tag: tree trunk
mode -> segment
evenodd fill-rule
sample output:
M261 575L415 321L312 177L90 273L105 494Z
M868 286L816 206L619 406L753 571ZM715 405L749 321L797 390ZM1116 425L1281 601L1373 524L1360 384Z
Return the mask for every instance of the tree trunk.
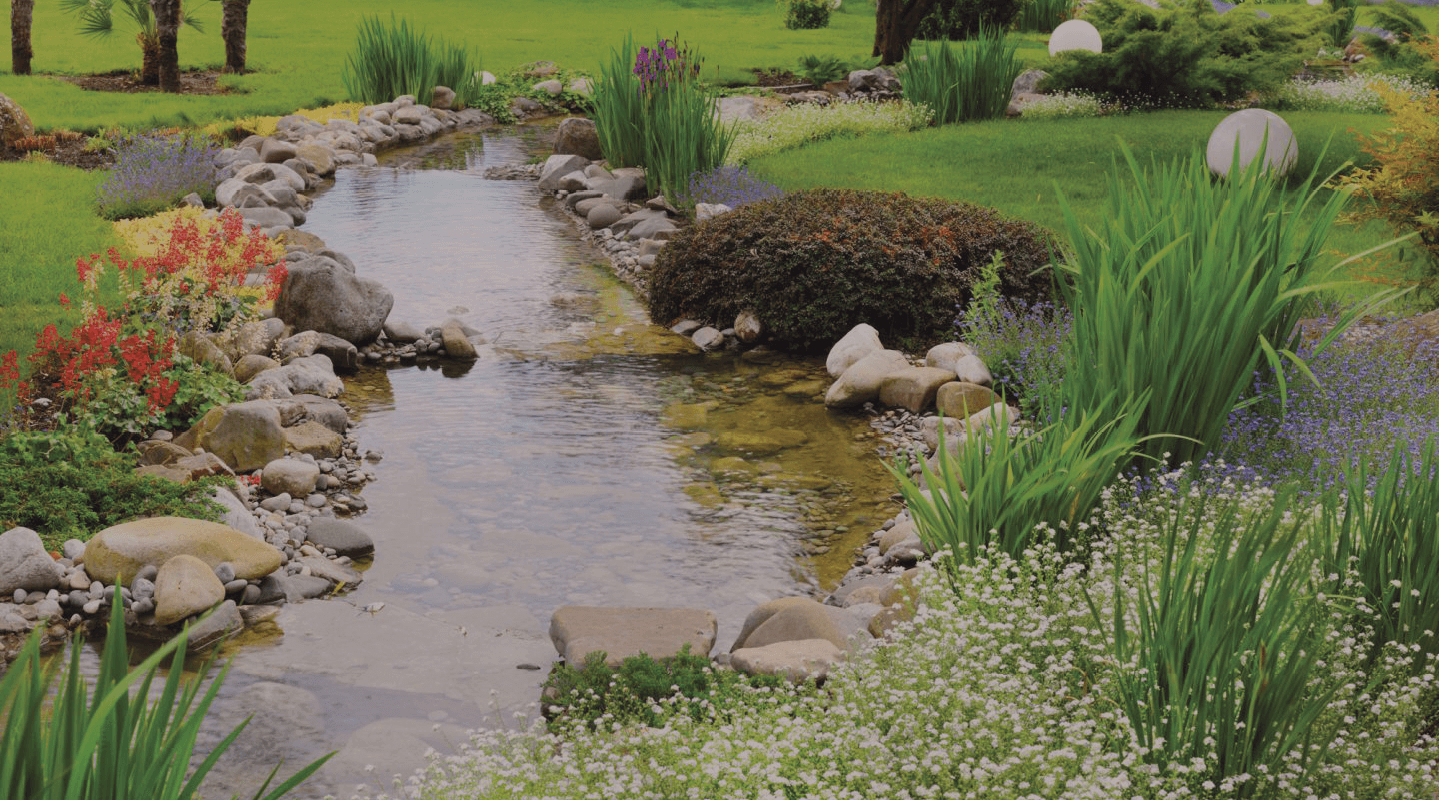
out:
M158 81L161 91L175 93L180 92L180 84L177 41L181 17L181 0L150 0L150 4L155 26L155 38L158 61Z
M16 75L31 75L31 61L33 54L31 43L31 35L34 0L11 0L12 63L12 72Z
M226 61L223 72L227 73L244 74L246 67L246 47L248 6L252 0L223 0L221 35L225 45Z
M140 83L145 86L159 86L159 69L160 57L158 41L154 35L142 32L136 35L136 40L142 52L142 64L140 74Z
M873 55L881 57L881 65L893 65L902 62L921 22L933 9L938 0L878 0L876 16L876 31Z

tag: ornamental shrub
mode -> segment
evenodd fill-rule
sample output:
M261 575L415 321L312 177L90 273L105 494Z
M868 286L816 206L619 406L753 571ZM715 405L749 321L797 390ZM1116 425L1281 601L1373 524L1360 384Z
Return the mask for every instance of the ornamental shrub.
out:
M792 30L813 29L829 27L831 13L834 7L832 0L779 0L786 8L785 27Z
M648 303L651 319L664 325L686 317L726 326L744 309L753 309L764 323L773 344L789 349L815 351L829 346L859 322L872 324L888 342L905 340L914 345L950 337L957 307L965 304L995 250L1005 253L999 289L1004 296L1036 302L1050 298L1050 234L1032 223L1005 219L995 210L971 204L885 193L821 188L749 204L727 215L684 229L660 254L650 276Z
M982 28L1002 31L1007 30L1019 15L1025 0L939 0L932 11L921 22L915 38L929 40L964 40L976 36Z
M1042 83L1045 90L1080 91L1164 106L1206 107L1217 102L1238 100L1253 92L1272 92L1290 79L1319 46L1318 29L1324 19L1293 16L1262 18L1247 10L1236 9L1219 16L1206 0L1196 0L1184 8L1156 9L1122 0L1100 0L1089 7L1085 18L1100 30L1105 52L1070 51L1061 54L1046 68L1051 76Z
M193 192L213 200L214 176L213 159L219 148L199 134L167 134L155 133L126 138L117 144L115 150L115 166L97 191L96 202L102 216L111 220L147 216L174 206L180 199Z

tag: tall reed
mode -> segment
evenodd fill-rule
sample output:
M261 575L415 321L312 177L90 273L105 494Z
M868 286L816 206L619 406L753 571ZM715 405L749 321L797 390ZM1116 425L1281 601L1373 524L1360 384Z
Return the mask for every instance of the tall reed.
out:
M928 490L923 492L903 468L888 467L898 482L922 539L933 548L948 548L959 563L971 564L992 547L1022 561L1024 551L1042 539L1050 541L1060 553L1076 553L1086 544L1084 530L1105 489L1115 479L1120 464L1129 460L1139 445L1134 409L1142 406L1146 397L1123 398L1111 393L1103 407L1065 413L1062 392L1052 392L1045 397L1041 418L1051 420L1043 429L1013 436L1007 423L995 418L990 424L963 437L952 454L942 437L937 453L938 472L923 464L920 469Z
M435 39L392 14L388 25L377 16L362 18L354 50L348 55L340 78L350 99L373 104L387 102L406 94L414 96L419 103L429 103L436 85L446 85L464 97L463 90L480 66L479 59L465 46Z
M1024 68L1016 56L1017 42L1009 40L1002 32L982 28L977 37L956 45L943 41L924 41L911 49L905 63L903 90L906 101L928 105L933 109L936 123L945 124L1003 117L1008 106L1013 82Z
M202 680L183 681L186 634L175 637L131 670L121 603L114 602L101 663L92 691L86 684L80 664L81 647L77 644L66 667L41 665L39 635L32 635L0 683L0 797L33 800L184 800L197 797L202 781L247 723L234 728L192 771L190 767L200 726L225 677L223 668L201 697ZM295 788L328 761L328 755L308 765L270 791L278 766L252 797L276 800ZM172 663L157 698L151 699L151 687L157 671L168 657Z
M1096 408L1110 391L1133 397L1148 390L1148 403L1139 411L1141 435L1167 434L1178 438L1148 438L1142 452L1155 459L1168 456L1173 464L1197 460L1217 443L1230 413L1261 367L1272 372L1282 401L1287 393L1280 362L1288 359L1312 380L1312 374L1296 352L1299 320L1311 311L1316 294L1335 287L1326 279L1347 262L1326 267L1325 240L1345 200L1338 192L1324 199L1312 173L1290 200L1257 158L1244 170L1236 163L1227 180L1212 179L1201 153L1153 170L1141 168L1128 149L1120 145L1129 173L1111 170L1104 214L1096 231L1080 224L1063 192L1058 193L1074 255L1059 267L1069 279L1058 282L1074 314L1068 348L1075 361L1064 382L1076 408ZM1385 291L1352 308L1317 346L1321 350L1359 317L1395 295Z
M1327 590L1339 597L1353 593L1343 577L1352 572L1362 585L1360 603L1365 620L1374 624L1369 656L1372 662L1389 642L1420 648L1413 662L1414 675L1422 672L1427 657L1439 654L1439 508L1439 450L1433 437L1425 442L1417 456L1410 454L1407 443L1397 445L1382 474L1373 483L1363 460L1346 474L1346 495L1326 495L1321 511L1321 530L1325 544L1326 574L1336 576Z
M1060 24L1074 16L1076 0L1028 0L1022 7L1016 21L1016 31L1027 32L1050 33Z
M1210 514L1207 496L1199 492L1170 510L1159 523L1162 552L1157 560L1143 555L1128 562L1119 552L1113 560L1111 614L1103 614L1095 598L1087 597L1094 619L1110 640L1121 707L1139 744L1160 769L1197 763L1216 784L1243 775L1273 774L1280 765L1307 775L1322 759L1329 741L1309 741L1333 691L1311 689L1325 632L1310 580L1311 557L1299 540L1300 523L1285 522L1288 497L1282 496L1265 511L1244 511L1232 500ZM1250 779L1235 790L1238 797L1251 796L1259 781Z
M685 196L690 176L720 167L734 138L734 128L719 122L716 94L698 82L700 58L672 40L661 39L654 48L636 46L628 35L622 48L612 52L611 62L602 69L602 76L594 97L594 115L601 149L612 166L643 166L646 170L647 190L674 200Z

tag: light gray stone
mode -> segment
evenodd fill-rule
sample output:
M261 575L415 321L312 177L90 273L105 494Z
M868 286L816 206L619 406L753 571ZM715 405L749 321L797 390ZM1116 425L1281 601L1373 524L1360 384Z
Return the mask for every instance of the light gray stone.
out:
M698 329L692 334L691 339L695 344L703 350L709 351L724 346L725 337L719 330L713 327L707 326Z
M732 652L745 648L761 647L778 642L812 639L823 639L842 649L848 648L851 644L868 638L860 622L842 609L821 604L807 597L790 597L769 601L758 606L748 615L732 648Z
M64 569L50 556L36 532L25 527L15 527L0 535L0 595L13 595L17 589L43 592L58 587L64 575Z
M280 566L280 554L273 547L228 526L207 521L170 517L153 517L120 524L101 531L87 543L85 555L86 570L93 579L113 585L122 574L126 580L143 575L142 569L147 566L155 567L180 554L193 555L205 562L208 570L225 560L233 563L238 578L253 579L269 574Z
M987 387L992 384L992 375L986 364L976 355L969 355L955 361L953 370L958 380Z
M577 170L583 170L588 163L588 159L578 155L566 155L558 154L550 156L542 166L540 171L539 190L546 192L554 192L558 187L558 181L566 175Z
M817 682L824 681L835 663L841 660L844 654L842 650L826 639L807 639L779 642L759 647L744 648L730 653L730 664L735 670L750 675L776 675L784 678L793 684L799 684L811 679Z
M892 374L909 368L909 364L903 353L893 350L874 350L856 361L834 382L826 392L825 405L831 408L845 408L856 407L879 399L880 391L886 378Z
M716 616L707 610L654 608L612 608L581 606L563 606L554 612L549 629L550 637L557 651L571 666L580 667L591 652L604 652L607 664L616 668L626 658L643 653L656 659L677 655L687 643L692 654L707 657L714 644L718 628Z
M369 344L377 338L395 300L390 291L377 282L358 276L327 258L312 257L291 264L279 297L275 303L275 315L300 330L311 330L332 334L359 346Z
M224 517L219 522L256 539L263 539L263 533L248 506L230 491L221 487L215 487L211 492L211 498L226 508Z
M312 522L306 532L306 539L320 548L333 548L339 556L360 557L374 553L375 545L373 539L362 527L349 522L331 518L320 518Z
M210 565L193 555L180 554L167 559L160 567L155 584L155 619L159 625L171 625L193 615L202 613L224 600L224 586L215 575Z
M611 203L602 201L597 203L587 211L586 216L587 223L591 229L596 230L609 227L623 218L621 212Z
M262 472L262 485L266 492L277 495L283 493L293 496L306 496L313 492L320 474L320 468L316 464L296 459L282 458L266 463Z
M244 619L233 600L225 600L207 617L186 625L187 637L186 646L189 651L200 651L211 647L244 629ZM159 610L157 605L156 613L158 622Z
M831 377L838 378L851 366L870 353L883 349L877 330L868 324L860 323L843 336L831 349L826 359L826 368Z
M577 155L589 160L596 161L603 158L595 122L586 118L573 117L562 120L556 131L555 153L561 155Z

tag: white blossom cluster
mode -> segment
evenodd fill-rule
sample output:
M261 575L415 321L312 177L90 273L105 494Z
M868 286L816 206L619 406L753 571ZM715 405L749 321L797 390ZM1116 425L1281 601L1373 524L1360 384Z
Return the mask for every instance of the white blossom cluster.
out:
M1104 101L1092 94L1082 91L1051 93L1026 103L1022 108L1021 120L1087 117L1096 117L1117 113L1122 110L1118 104Z
M1295 766L1298 754L1242 775L1219 775L1215 756L1167 759L1162 741L1152 751L1141 748L1118 699L1117 681L1136 665L1118 663L1111 645L1115 589L1132 600L1143 583L1137 575L1162 568L1161 519L1188 513L1205 521L1198 529L1212 534L1219 501L1194 511L1199 494L1257 512L1271 508L1276 494L1226 476L1222 462L1208 472L1148 474L1115 484L1096 517L1080 527L1097 535L1089 559L1079 564L1043 545L1014 560L997 553L944 574L921 567L922 602L912 622L834 672L822 690L757 691L698 722L678 713L661 729L613 726L555 736L537 724L524 731L481 731L454 757L434 757L428 767L394 788L400 798L752 798L842 800L943 798L1169 800L1184 798L1434 798L1439 789L1431 725L1438 691L1433 662L1414 676L1414 652L1392 645L1376 663L1365 667L1370 629L1351 601L1319 597L1321 613L1331 615L1327 639L1318 658L1312 692L1332 694L1314 727L1315 741L1332 740L1321 767L1306 777ZM1308 509L1295 509L1292 519L1307 520ZM1112 566L1121 552L1126 570ZM1212 543L1199 551L1215 558Z
M737 123L735 139L726 157L726 165L742 165L754 157L777 152L840 135L860 135L873 132L914 130L929 125L933 115L929 107L902 101L897 102L857 101L824 105L805 103L789 106L768 117L758 120L742 120Z
M1383 86L1412 100L1427 97L1432 88L1407 76L1378 73L1355 74L1342 80L1317 81L1295 80L1280 89L1278 99L1285 108L1304 111L1333 111L1359 113L1385 113L1385 102L1376 89Z

